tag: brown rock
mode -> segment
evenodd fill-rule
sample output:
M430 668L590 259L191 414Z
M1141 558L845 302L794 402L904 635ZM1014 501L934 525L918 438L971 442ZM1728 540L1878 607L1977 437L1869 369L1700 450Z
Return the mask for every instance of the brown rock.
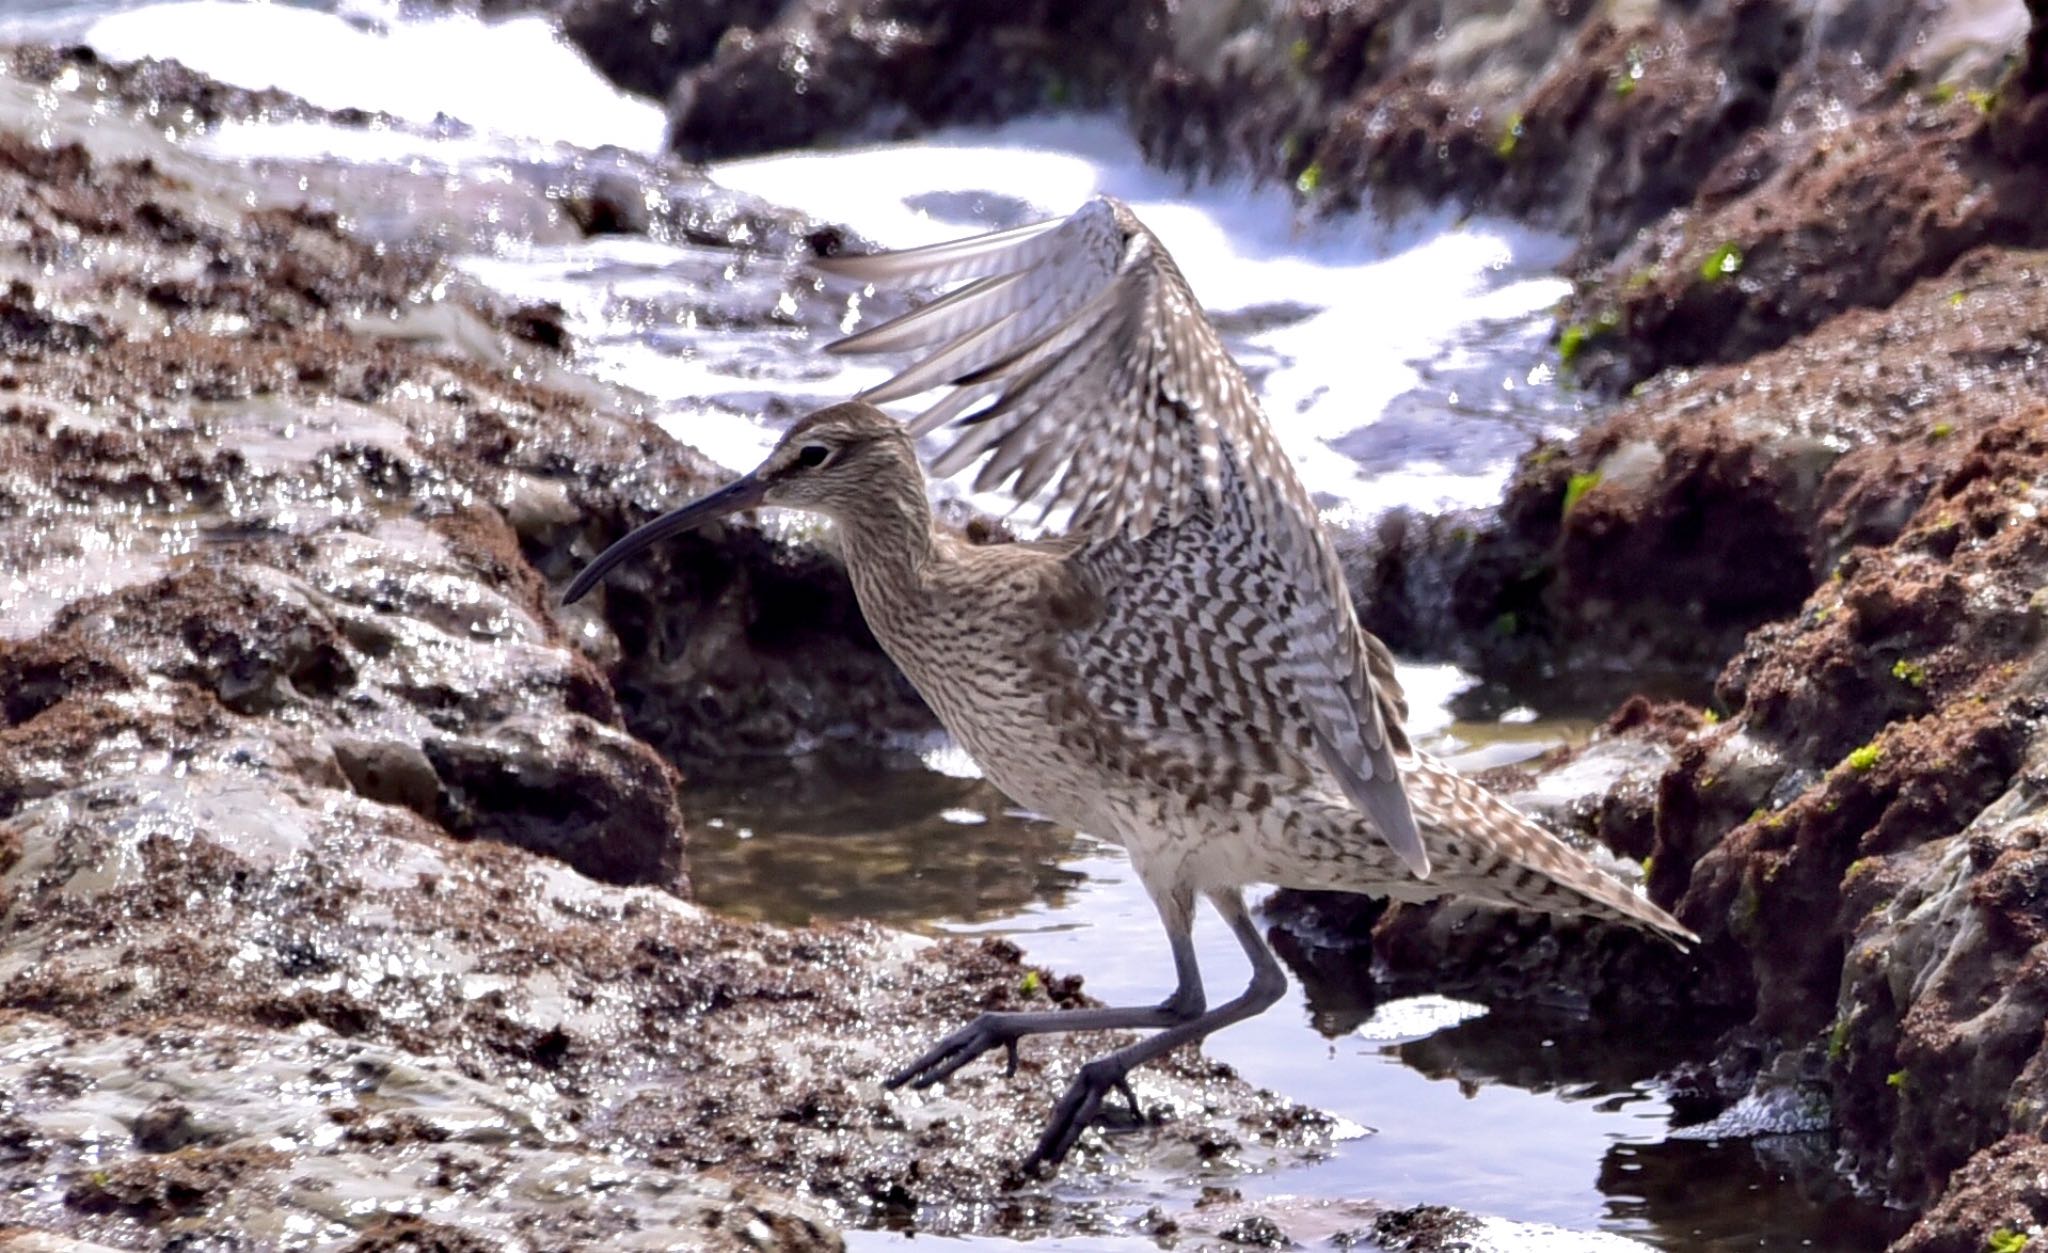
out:
M1988 1250L2024 1248L2016 1238L2023 1237L2033 1243L2048 1224L2048 1145L2036 1136L2013 1135L1981 1151L1955 1174L1949 1193L1891 1248L1891 1253L1983 1253Z
M1703 704L1709 678L1757 626L1792 613L1856 546L1890 544L1906 529L1924 500L1976 455L1974 437L2001 422L2009 439L2038 404L2048 372L2048 348L2039 337L2048 307L2042 254L1988 250L1970 254L1947 276L1922 282L1888 310L1845 313L1799 341L1735 367L1713 369L1648 392L1602 415L1569 445L1548 445L1523 458L1497 520L1405 520L1387 525L1353 566L1368 627L1389 627L1394 646L1422 644L1500 682L1567 686L1583 704L1602 691L1617 701L1642 688L1673 690ZM1912 542L1930 553L1964 536L1937 512L1924 516ZM1903 712L1914 695L1909 687L1888 683L1885 698ZM1868 595L1954 595L1890 583ZM1738 669L1722 699L1740 703L1743 680ZM1403 627L1425 619L1435 624L1427 636ZM1861 615L1874 623L1886 610L1873 602Z
M1069 0L1037 0L1006 6L933 4L920 0L857 0L852 4L805 0L743 0L714 7L622 4L617 0L577 0L564 26L604 66L616 32L650 21L678 32L649 59L638 40L618 41L627 84L669 98L670 148L689 159L712 159L858 137L900 136L948 123L995 121L1046 108L1108 104L1133 64L1144 64L1163 9L1154 3L1105 5ZM635 15L622 26L616 13L623 7Z
M1666 368L1745 359L1786 342L1847 308L1888 306L1921 279L1942 275L1962 255L1983 245L2042 246L2048 236L2037 207L2048 198L2048 178L2038 165L1988 153L1978 139L1987 121L1974 104L1959 98L1938 106L1911 95L1840 127L1812 126L1773 140L1774 153L1746 157L1770 172L1743 191L1705 200L1644 233L1583 284L1566 319L1594 332L1573 366L1582 379L1618 392Z

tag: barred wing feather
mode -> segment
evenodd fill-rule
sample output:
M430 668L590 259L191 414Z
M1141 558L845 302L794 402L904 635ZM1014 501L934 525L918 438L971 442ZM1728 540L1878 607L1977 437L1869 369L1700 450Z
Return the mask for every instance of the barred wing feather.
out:
M1310 498L1263 416L1253 392L1165 248L1124 205L1100 197L1065 219L906 252L820 261L826 272L888 287L965 283L931 304L830 346L837 352L915 352L920 359L861 398L879 404L949 387L909 425L920 436L950 424L960 433L933 463L933 473L950 476L982 458L976 488L1004 488L1021 501L1071 507L1080 567L1095 584L1105 609L1081 669L1101 708L1161 740L1179 740L1244 763L1329 778L1362 809L1417 875L1429 870L1393 755L1406 750L1403 697L1384 646L1360 628L1334 553Z

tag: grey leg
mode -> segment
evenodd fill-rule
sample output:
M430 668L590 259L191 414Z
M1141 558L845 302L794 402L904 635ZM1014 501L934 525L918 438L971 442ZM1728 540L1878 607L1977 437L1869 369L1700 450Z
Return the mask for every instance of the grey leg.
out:
M1028 1035L1095 1030L1164 1028L1198 1019L1207 1005L1191 935L1192 895L1182 892L1169 899L1154 899L1170 939L1177 980L1175 992L1157 1006L1117 1007L1056 1011L985 1013L948 1036L902 1070L883 1082L891 1090L907 1085L920 1090L942 1081L981 1055L999 1046L1007 1050L1007 1074L1016 1073L1018 1040Z
M1027 1174L1043 1166L1056 1167L1073 1148L1083 1130L1097 1118L1106 1094L1120 1089L1128 1092L1126 1081L1130 1070L1167 1053L1182 1044L1200 1040L1215 1031L1261 1013L1282 998L1288 983L1284 972L1258 932L1237 891L1210 893L1210 898L1253 963L1253 978L1243 994L1214 1010L1170 1026L1151 1037L1085 1064L1061 1099L1037 1148L1023 1166Z

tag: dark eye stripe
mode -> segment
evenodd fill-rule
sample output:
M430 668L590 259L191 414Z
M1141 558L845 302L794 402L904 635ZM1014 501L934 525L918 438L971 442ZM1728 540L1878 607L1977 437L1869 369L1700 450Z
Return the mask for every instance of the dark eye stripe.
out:
M798 458L798 464L804 467L813 468L820 466L827 460L831 451L823 445L805 445L800 451Z

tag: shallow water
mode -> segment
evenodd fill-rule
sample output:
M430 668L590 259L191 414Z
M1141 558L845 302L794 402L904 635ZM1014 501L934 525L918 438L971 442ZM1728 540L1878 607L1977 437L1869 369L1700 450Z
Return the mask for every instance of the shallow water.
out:
M1249 372L1332 522L1350 524L1395 504L1435 508L1491 503L1523 447L1581 421L1581 402L1552 379L1548 308L1563 295L1560 242L1506 224L1435 218L1307 224L1280 191L1188 186L1144 167L1115 125L1099 119L1058 119L937 135L919 143L729 163L713 171L727 186L809 210L887 246L905 246L1064 212L1098 192L1128 198L1172 249ZM363 130L297 124L229 127L194 146L241 161L321 155L335 168L400 167L420 180L421 203L352 206L366 229L401 229L437 212L472 252L462 263L478 280L520 298L561 302L584 370L635 391L672 432L731 466L752 462L790 415L878 380L881 368L822 358L806 325L700 326L706 290L762 277L706 270L702 250L635 237L565 243L526 220L466 220L497 211L490 190L547 168L615 164L659 141L659 110L608 89L534 19L491 25L463 15L404 20L393 2L264 6L205 0L151 5L112 0L39 0L0 18L0 33L81 36L110 57L162 54L242 86L281 86L327 106L384 110L408 124ZM1721 1142L1670 1138L1668 1109L1648 1080L1700 1045L1686 1038L1614 1037L1562 1012L1496 1009L1460 1020L1456 1005L1381 1006L1363 969L1353 978L1304 977L1281 1007L1218 1036L1208 1047L1256 1082L1336 1113L1360 1130L1315 1168L1233 1182L1248 1195L1304 1194L1457 1205L1510 1218L1626 1233L1671 1250L1866 1249L1883 1243L1876 1216L1829 1191L1827 1147L1810 1136ZM928 931L1008 934L1049 967L1085 974L1090 992L1111 1002L1159 998L1170 974L1156 918L1118 850L1018 812L945 751L917 745L881 760L807 760L747 791L693 795L693 874L701 900L717 908L782 921L866 916ZM1451 727L1445 705L1460 676L1441 668L1407 673L1419 733L1477 766L1536 751L1570 727ZM1240 986L1246 966L1223 930L1206 919L1197 936L1214 995ZM850 298L840 332L861 324Z
M1866 1253L1897 1233L1891 1216L1846 1196L1827 1168L1832 1152L1822 1134L1714 1141L1675 1137L1654 1076L1699 1053L1708 1041L1679 1034L1618 1033L1563 1009L1482 1006L1432 996L1383 1001L1365 968L1344 979L1297 966L1287 999L1265 1015L1217 1034L1203 1048L1253 1082L1332 1113L1358 1129L1318 1165L1277 1175L1227 1180L1247 1197L1366 1197L1389 1205L1446 1204L1525 1222L1626 1235L1674 1253L1795 1250ZM1163 932L1119 848L1016 811L991 786L921 766L907 753L888 763L805 761L800 772L754 788L698 795L691 865L698 899L713 908L794 923L866 916L939 934L1007 936L1052 970L1084 975L1088 992L1112 1004L1156 1002L1172 985ZM1195 933L1212 1002L1235 993L1250 971L1223 927L1205 916ZM1439 734L1438 748L1479 739L1483 728L1452 727ZM1160 1197L1110 1194L1134 1218ZM1539 725L1516 738L1525 752L1556 741ZM1134 1248L1151 1244L1135 1236L1059 1247ZM901 1248L898 1238L875 1236L852 1248Z

